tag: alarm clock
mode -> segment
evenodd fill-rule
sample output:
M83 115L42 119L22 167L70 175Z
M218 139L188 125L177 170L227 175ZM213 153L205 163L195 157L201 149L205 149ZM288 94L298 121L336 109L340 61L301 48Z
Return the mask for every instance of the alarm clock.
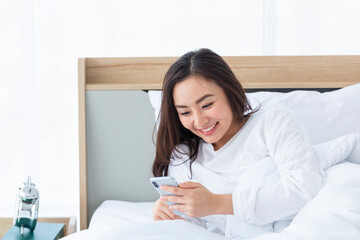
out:
M39 194L35 186L31 181L30 175L25 183L24 181L23 187L19 189L16 199L15 216L14 214L13 223L14 225L20 228L21 235L24 233L24 228L28 228L31 232L35 229L38 217L39 199Z

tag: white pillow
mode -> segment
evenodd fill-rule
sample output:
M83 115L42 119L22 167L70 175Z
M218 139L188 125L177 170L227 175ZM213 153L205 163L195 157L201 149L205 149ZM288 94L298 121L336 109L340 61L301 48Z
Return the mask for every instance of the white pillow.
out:
M287 93L270 92L262 91L264 92L248 93L247 96L252 106L255 107L260 103L264 105L282 104L288 107L295 113L302 123L309 136L312 143L317 144L325 142L355 131L360 132L360 83L337 90L323 93L315 91L304 91L298 90ZM161 91L149 91L149 96L151 103L155 110L155 118L156 120L160 110L161 102Z
M325 142L321 144L318 144L314 146L315 153L320 162L321 168L324 170L326 170L340 162L347 160L347 161L360 164L360 133L354 132L349 134L345 135L333 140Z

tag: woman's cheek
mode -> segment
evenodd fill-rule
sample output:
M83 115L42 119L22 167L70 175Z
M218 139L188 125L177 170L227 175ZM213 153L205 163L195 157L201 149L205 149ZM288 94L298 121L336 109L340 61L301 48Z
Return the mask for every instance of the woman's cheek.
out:
M221 119L227 112L225 108L215 107L211 109L211 114L214 118Z
M187 129L191 131L192 131L191 126L191 124L189 120L184 117L180 117L180 120L183 126Z

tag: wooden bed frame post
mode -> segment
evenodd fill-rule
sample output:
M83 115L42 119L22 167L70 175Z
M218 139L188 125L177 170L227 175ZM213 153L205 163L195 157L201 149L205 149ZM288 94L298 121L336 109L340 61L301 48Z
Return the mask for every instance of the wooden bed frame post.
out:
M78 80L79 113L79 165L80 187L80 230L87 229L88 216L87 215L87 175L86 152L86 119L85 96L86 74L86 59L81 57L78 61L78 76L79 82Z

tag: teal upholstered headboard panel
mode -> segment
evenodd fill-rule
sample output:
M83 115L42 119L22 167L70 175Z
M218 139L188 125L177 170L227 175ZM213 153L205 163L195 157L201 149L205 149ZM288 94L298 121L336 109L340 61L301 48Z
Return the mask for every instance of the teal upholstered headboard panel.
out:
M88 221L90 220L93 213L100 204L105 200L146 201L152 201L157 198L157 194L152 187L149 181L151 174L151 167L155 152L155 148L152 138L152 134L155 122L154 111L150 103L147 92L141 91L131 91L118 90L114 91L86 91L86 138L87 170L88 174L87 183L88 207Z

